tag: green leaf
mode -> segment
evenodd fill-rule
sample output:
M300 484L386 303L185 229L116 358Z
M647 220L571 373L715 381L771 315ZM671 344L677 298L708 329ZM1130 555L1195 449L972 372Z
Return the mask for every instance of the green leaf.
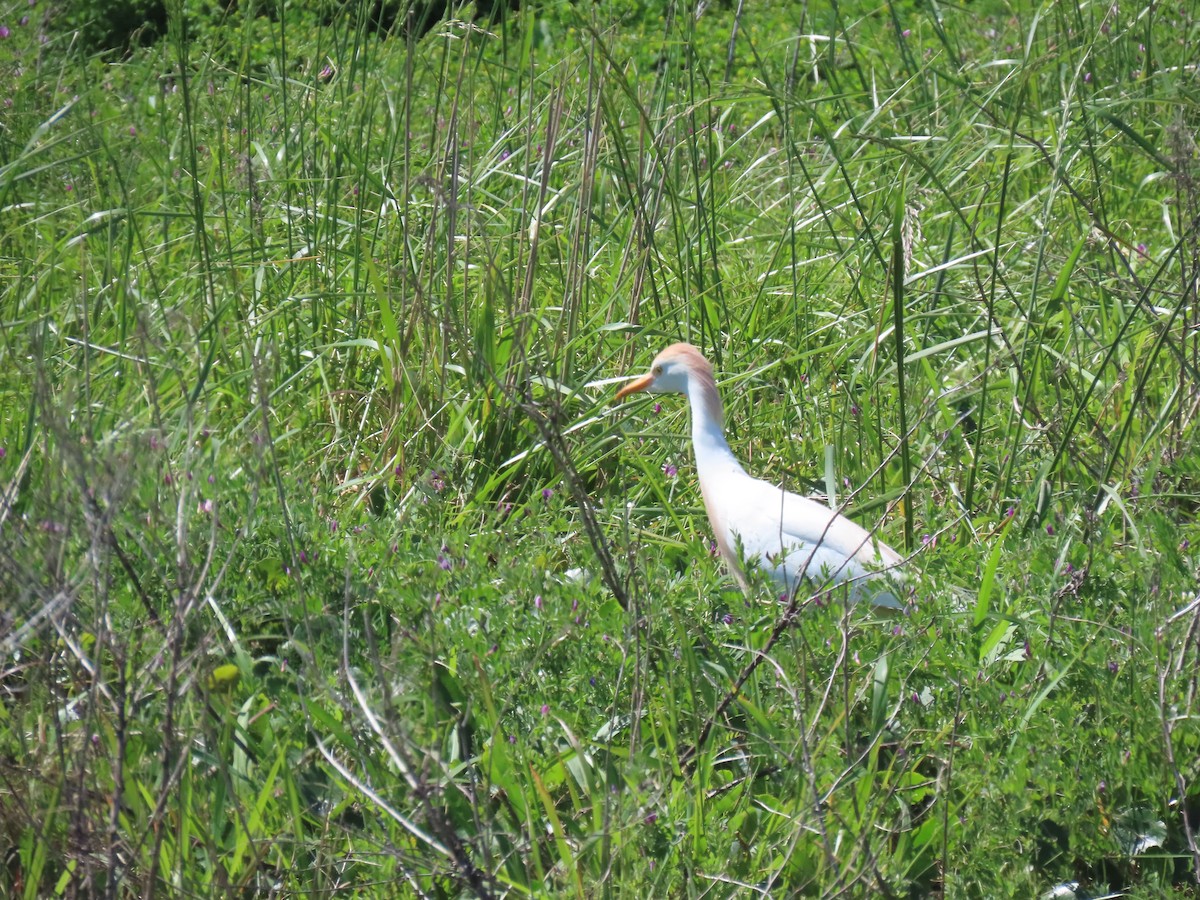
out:
M1088 238L1086 233L1076 244L1071 254L1065 262L1059 272L1053 289L1042 317L1047 320L1051 318L1061 305L1067 295L1073 274Z
M561 865L572 881L576 897L580 900L586 897L579 869L554 804L536 769L531 765L529 770L534 782L535 789L542 803L543 808L550 823Z
M888 653L884 652L877 660L873 669L872 688L872 725L874 734L879 734L887 727L888 702L889 704L888 690L890 675L890 670Z
M236 686L240 677L240 670L236 664L224 664L214 669L211 673L208 680L209 690L227 692Z
M994 536L992 548L986 561L975 605L973 626L977 628L985 621L990 612L990 601L996 580L996 575L1007 529L1010 520L1004 523L998 536Z

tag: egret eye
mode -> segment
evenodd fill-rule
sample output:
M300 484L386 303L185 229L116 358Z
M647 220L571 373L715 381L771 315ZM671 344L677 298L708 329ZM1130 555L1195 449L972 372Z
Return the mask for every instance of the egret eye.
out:
M652 370L654 375L661 375L663 371L662 365L655 365Z

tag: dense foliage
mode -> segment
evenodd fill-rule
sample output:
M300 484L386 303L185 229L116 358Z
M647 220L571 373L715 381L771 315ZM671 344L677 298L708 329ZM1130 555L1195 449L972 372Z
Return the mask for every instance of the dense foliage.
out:
M1194 896L1200 884L1200 643L1197 415L1200 404L1198 11L1185 4L739 4L536 3L497 26L450 17L423 37L379 29L367 6L168 7L159 39L124 56L92 52L67 13L35 0L0 5L0 815L0 894L19 896L437 895L822 896ZM741 596L711 551L679 398L612 408L613 385L675 339L697 343L717 364L732 444L754 474L826 496L911 556L912 604L900 617L848 608L839 594Z

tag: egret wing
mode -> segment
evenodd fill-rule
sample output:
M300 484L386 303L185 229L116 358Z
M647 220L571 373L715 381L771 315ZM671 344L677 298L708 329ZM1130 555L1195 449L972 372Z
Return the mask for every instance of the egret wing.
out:
M877 540L864 528L813 499L785 491L762 480L747 479L736 492L726 498L728 505L724 521L738 523L738 529L730 529L733 542L739 540L746 559L755 559L778 582L791 589L803 573L817 583L836 583L869 577L873 572L900 564L902 558L883 542ZM876 604L900 606L893 595L872 598Z

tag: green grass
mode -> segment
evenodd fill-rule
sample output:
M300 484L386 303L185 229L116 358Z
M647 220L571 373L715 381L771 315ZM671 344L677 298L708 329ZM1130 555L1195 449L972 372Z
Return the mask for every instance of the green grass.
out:
M447 21L419 42L374 34L355 8L318 30L240 10L183 20L174 5L168 37L124 60L85 57L42 5L5 4L0 133L0 896L921 896L1028 898L1075 880L1082 896L1196 896L1200 888L1200 648L1197 411L1200 406L1198 16L1189 4L774 5L649 8L629 2L526 4L502 26ZM616 377L642 371L662 345L683 338L716 363L733 447L755 475L826 493L912 558L913 608L896 618L801 594L798 614L767 590L743 599L710 550L680 399L612 407Z

